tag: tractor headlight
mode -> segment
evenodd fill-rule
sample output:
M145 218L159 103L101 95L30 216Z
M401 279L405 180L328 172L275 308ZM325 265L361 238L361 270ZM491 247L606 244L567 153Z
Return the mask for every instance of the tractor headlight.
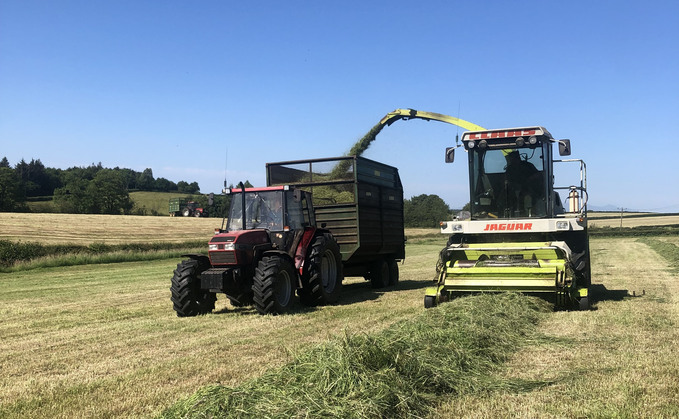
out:
M235 250L235 244L233 242L229 242L224 244L224 250Z
M209 246L209 251L219 250L218 249L218 244L214 244L210 243Z

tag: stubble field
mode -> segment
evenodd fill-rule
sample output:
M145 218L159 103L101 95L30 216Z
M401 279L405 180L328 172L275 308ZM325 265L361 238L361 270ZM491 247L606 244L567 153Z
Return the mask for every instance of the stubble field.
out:
M169 289L171 274L179 259L34 269L0 275L0 417L152 417L203 386L218 383L235 387L291 360L296 352L346 333L372 333L422 312L423 288L431 283L437 255L446 240L433 230L410 230L406 261L401 266L401 282L396 290L375 291L362 279L349 277L340 304L312 309L299 309L286 316L259 316L250 308L233 308L220 297L214 314L193 318L177 318L172 309ZM542 337L516 350L500 373L505 379L528 384L524 386L453 395L433 407L432 417L612 417L669 417L679 415L679 364L674 353L679 341L679 275L675 262L662 255L677 254L677 237L649 239L595 237L591 239L595 309L587 312L555 312L544 315L539 325ZM208 238L219 220L146 217L69 216L30 214L0 214L0 237L58 243L66 240L119 242ZM669 244L669 251L658 248L658 242Z

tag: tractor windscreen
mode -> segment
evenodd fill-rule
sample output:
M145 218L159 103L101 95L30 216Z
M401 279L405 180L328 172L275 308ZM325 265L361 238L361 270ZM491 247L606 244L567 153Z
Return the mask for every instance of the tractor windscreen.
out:
M546 217L547 213L546 189L547 181L544 166L544 159L548 152L548 144L539 143L533 146L487 149L475 148L470 151L471 212L474 219L503 218Z
M283 191L261 191L257 192L235 193L232 198L226 231L235 231L243 229L242 203L243 195L245 195L245 229L264 228L274 231L279 231L283 229Z

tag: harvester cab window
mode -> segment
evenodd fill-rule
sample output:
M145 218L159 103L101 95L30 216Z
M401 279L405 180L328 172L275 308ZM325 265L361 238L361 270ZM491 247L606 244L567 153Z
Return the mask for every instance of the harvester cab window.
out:
M546 215L544 159L545 151L539 143L538 146L515 148L481 149L473 150L470 162L472 189L472 213L474 218L499 218L542 217Z

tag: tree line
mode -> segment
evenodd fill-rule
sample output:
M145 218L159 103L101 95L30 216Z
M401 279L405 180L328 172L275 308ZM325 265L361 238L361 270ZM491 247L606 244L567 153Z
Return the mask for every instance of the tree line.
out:
M45 167L39 158L27 162L23 159L13 167L5 156L0 161L0 211L28 211L27 200L42 197L52 198L57 211L69 213L128 214L132 211L133 203L129 196L130 190L168 192L176 192L189 194L200 193L199 183L182 181L176 183L164 178L154 178L152 169L148 168L140 172L125 168L104 168L100 162L86 167L73 167L64 169Z

